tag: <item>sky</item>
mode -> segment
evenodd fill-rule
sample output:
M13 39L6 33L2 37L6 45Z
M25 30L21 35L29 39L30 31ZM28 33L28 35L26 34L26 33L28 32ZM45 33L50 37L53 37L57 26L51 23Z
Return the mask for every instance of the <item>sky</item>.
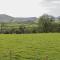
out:
M44 14L49 14L55 16L60 16L60 0L0 0L0 14L5 14L15 17L38 17Z

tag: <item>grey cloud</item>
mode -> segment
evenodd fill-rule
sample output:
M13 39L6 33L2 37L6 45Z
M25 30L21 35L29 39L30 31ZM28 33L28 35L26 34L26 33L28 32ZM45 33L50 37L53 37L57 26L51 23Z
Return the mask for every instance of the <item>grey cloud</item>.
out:
M45 9L50 11L47 13L55 16L56 16L60 15L60 0L42 0L41 4L43 8L47 8Z
M60 0L42 0L45 1L49 1L47 2L56 1L60 1Z

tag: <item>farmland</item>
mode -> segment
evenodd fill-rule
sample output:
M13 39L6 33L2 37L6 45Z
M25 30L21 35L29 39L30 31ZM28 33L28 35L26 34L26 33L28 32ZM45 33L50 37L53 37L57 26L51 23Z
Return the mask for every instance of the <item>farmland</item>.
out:
M41 33L39 34L0 34L0 60L60 60L60 33Z

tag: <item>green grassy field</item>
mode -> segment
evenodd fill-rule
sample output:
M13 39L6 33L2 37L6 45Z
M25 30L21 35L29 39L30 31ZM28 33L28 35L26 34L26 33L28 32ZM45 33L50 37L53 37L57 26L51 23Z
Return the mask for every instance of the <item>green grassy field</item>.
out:
M44 33L40 34L9 34L3 35L5 34L0 34L0 60L60 60L60 33Z

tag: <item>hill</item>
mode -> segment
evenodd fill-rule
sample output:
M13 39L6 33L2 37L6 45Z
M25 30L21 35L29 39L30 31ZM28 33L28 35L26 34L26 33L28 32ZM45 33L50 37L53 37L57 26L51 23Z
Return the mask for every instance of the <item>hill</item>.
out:
M0 22L32 22L38 19L35 17L25 17L27 18L23 17L14 17L3 14L0 14Z

